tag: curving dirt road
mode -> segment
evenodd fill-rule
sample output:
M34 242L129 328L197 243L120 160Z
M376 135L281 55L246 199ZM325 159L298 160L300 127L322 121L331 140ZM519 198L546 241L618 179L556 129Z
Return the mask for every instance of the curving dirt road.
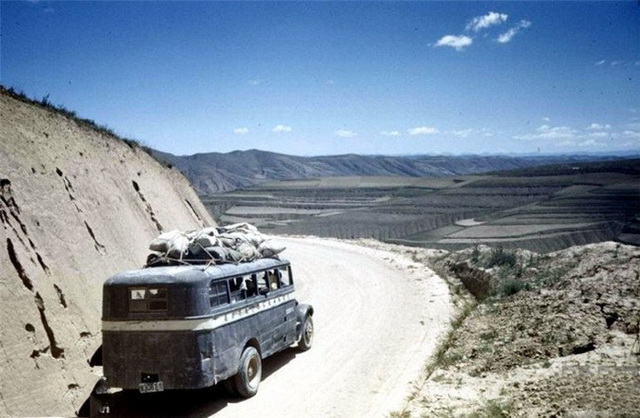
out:
M438 336L448 327L451 315L448 289L445 283L432 272L397 254L333 240L310 238L282 238L288 249L282 254L292 262L298 300L314 305L315 337L313 348L303 354L293 349L264 360L263 380L257 395L251 399L241 400L229 398L219 389L177 394L131 395L119 401L126 404L127 415L163 415L233 417L384 417L391 411L400 409L412 388L412 382L419 377L426 360L433 350ZM122 407L117 407L112 412L122 411Z

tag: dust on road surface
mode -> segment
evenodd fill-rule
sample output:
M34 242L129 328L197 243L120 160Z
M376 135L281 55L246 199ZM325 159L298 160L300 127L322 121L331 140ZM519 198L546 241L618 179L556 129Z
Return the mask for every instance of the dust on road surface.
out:
M446 283L431 271L396 253L378 250L335 240L314 238L277 238L288 247L282 256L292 262L297 300L314 305L315 338L312 350L302 353L292 349L263 360L263 379L256 397L241 400L228 397L218 387L211 390L149 395L130 394L127 400L127 415L162 415L234 417L384 417L391 411L401 409L404 400L420 377L425 362L434 349L438 338L449 326L452 312ZM119 405L113 413L123 412Z

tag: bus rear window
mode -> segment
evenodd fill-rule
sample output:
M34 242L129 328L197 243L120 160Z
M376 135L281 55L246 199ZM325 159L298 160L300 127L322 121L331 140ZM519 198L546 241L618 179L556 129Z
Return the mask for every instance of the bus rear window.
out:
M130 288L129 312L167 311L167 305L168 307L167 298L167 289L163 288Z
M211 282L209 292L210 305L213 307L229 303L229 297L227 287L227 281L225 280L223 281Z

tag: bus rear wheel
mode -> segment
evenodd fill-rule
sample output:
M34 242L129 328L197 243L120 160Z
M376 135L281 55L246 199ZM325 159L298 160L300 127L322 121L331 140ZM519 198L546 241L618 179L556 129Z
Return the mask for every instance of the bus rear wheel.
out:
M300 340L298 343L298 348L302 351L306 351L310 349L312 345L313 341L314 333L314 329L313 320L311 315L307 315L303 324L302 332Z
M248 346L242 353L240 361L240 369L233 379L234 385L237 392L241 397L248 398L254 396L257 392L261 380L262 370L261 359L257 350L253 346Z

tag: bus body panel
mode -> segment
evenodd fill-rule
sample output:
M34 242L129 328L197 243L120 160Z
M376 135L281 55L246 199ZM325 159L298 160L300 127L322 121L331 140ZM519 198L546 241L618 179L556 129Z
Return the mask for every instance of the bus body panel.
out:
M104 374L111 386L120 387L124 389L138 389L140 383L158 381L162 381L165 389L194 388L203 388L215 384L214 367L211 354L213 346L213 334L209 332L193 332L159 331L157 332L103 332L103 344Z
M286 260L262 260L258 263L243 263L240 268L226 267L213 272L197 267L158 268L158 274L153 274L154 269L125 273L108 280L104 287L103 318L103 347L104 373L110 385L127 389L138 389L141 383L161 382L164 389L193 389L211 386L237 373L242 352L248 344L255 345L263 359L292 345L297 339L298 312L289 264ZM288 282L254 295L235 302L231 300L218 306L209 301L215 284L226 280L227 294L230 295L230 277L241 274L265 273L274 268L287 269ZM133 312L131 308L135 292L148 288L163 289L154 300L161 309L156 312Z

